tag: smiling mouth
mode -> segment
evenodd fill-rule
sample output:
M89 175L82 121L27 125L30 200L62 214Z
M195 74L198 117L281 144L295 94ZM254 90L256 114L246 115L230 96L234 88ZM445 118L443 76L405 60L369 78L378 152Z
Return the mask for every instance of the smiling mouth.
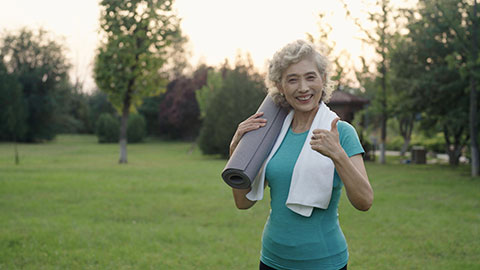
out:
M313 97L313 95L308 95L304 96L300 96L295 98L298 99L300 101L307 101Z

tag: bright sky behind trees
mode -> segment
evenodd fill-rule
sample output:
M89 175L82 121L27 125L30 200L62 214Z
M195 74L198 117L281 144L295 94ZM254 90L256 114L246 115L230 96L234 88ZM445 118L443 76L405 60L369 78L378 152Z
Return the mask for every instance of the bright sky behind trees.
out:
M283 45L298 38L305 38L307 32L316 36L318 31L319 12L327 13L327 22L334 27L330 37L336 41L336 52L346 50L352 57L352 61L359 63L357 59L359 55L371 55L373 51L363 46L359 38L361 34L351 21L347 20L340 1L300 0L296 1L280 0L201 0L176 0L175 4L178 14L182 19L182 30L190 39L189 48L192 53L191 64L195 67L200 61L216 67L227 58L233 63L237 52L249 52L257 68L262 71L267 60ZM0 31L13 31L25 26L31 29L42 27L51 32L56 37L65 39L64 43L67 47L67 55L73 65L71 76L85 82L85 90L89 91L94 88L94 83L91 75L94 55L98 43L99 17L100 9L97 0L84 0L80 1L66 0L18 0L12 1L0 0ZM356 0L345 0L353 15L361 18L367 16L363 12L368 8ZM398 0L399 4L406 2Z

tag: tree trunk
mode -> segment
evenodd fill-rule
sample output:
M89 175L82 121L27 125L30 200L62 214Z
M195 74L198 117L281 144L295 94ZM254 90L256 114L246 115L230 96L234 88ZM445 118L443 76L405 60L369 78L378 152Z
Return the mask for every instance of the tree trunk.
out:
M477 33L477 22L478 22L476 14L477 14L477 1L475 0L473 7L473 19L474 17L472 28L473 26L472 35L472 50L473 65L471 75L470 107L470 136L471 158L471 173L472 177L479 176L479 153L477 137L478 139L477 113L478 106L477 102L476 81L476 76L475 72L477 64L476 64L478 56Z
M470 137L471 159L471 173L472 177L479 176L479 154L478 143L477 138L478 138L477 115L477 99L476 86L476 82L474 78L472 78L471 81L470 105Z
M14 134L14 148L15 160L15 164L18 165L19 165L20 162L19 157L17 146L16 134Z
M404 142L401 148L400 155L401 156L403 157L408 149L408 147L410 143L411 139L409 136L408 138L404 138Z
M125 163L127 163L127 127L130 108L130 96L127 91L126 98L125 96L122 112L121 122L120 133L120 157L119 162L120 164Z
M387 117L388 119L387 111L386 82L385 83L386 77L385 79L386 74L384 66L382 69L383 76L382 74L382 92L383 96L382 101L382 116L381 131L380 156L380 161L381 165L386 163L386 158L385 154L386 150L387 125Z
M461 149L462 147L458 145L454 145L452 150L448 144L447 146L447 152L449 159L449 164L453 166L455 166L459 165L459 159L461 155Z
M446 125L445 124L443 128L444 130L444 136L446 144L446 151L449 157L449 164L454 166L459 165L459 160L463 146L466 146L469 139L469 138L468 134L464 140L462 140L462 135L464 131L463 127L458 130L453 132L453 143L450 139L450 136L449 131Z
M404 141L400 152L400 156L404 156L406 151L407 151L411 140L411 137L413 130L415 115L412 114L411 116L405 117L400 120L400 133Z
M382 18L383 22L383 25L381 29L381 39L380 37L381 54L382 58L381 63L381 72L382 76L381 80L382 94L382 115L381 138L381 142L380 149L381 147L380 161L381 165L386 163L386 158L385 154L386 150L387 125L388 116L387 107L387 87L386 83L387 67L386 59L387 55L387 39L386 35L387 19L387 1L382 1L382 8L383 14Z
M120 141L119 139L120 145L120 156L119 163L127 163L127 125L128 117L128 113L127 111L126 113L124 108L121 119L120 136Z

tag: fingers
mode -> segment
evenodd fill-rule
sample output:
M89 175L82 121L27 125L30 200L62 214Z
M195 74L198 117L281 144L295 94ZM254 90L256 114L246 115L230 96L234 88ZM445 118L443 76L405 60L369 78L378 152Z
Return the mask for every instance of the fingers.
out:
M323 149L321 146L317 145L311 144L311 149L321 153Z
M250 131L255 130L262 127L266 125L267 121L267 120L263 118L258 118L260 117L264 114L263 112L259 112L251 116L244 121L239 124L237 130L240 136Z
M243 134L253 130L255 130L262 127L266 125L266 123L258 123L255 122L251 123L247 123L240 126L239 127L239 131Z
M314 136L322 134L325 134L329 132L330 132L330 131L323 129L315 129L311 132L313 133L312 139L313 137Z
M258 112L254 114L245 120L247 120L257 118L263 115L265 113L261 112Z
M331 123L331 131L337 131L337 122L341 119L338 117L334 119Z
M236 147L241 139L245 133L258 129L266 125L267 120L259 117L263 116L264 114L263 112L259 112L252 115L238 125L237 129L232 139L230 146L230 156L234 152Z
M314 131L313 129L313 133L311 139L312 140L317 140L325 137L327 133L328 132L330 131L319 129L315 129Z
M267 121L266 119L262 118L257 118L265 114L262 112L258 112L248 118L244 121L239 124L239 126L244 125L250 125L252 123L261 124L263 123L264 125Z

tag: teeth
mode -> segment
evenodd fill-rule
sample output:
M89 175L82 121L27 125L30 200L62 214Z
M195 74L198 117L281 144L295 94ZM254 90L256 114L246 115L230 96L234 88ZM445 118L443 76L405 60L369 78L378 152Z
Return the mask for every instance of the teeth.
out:
M297 99L304 101L310 99L311 97L311 95L303 97L297 97Z

